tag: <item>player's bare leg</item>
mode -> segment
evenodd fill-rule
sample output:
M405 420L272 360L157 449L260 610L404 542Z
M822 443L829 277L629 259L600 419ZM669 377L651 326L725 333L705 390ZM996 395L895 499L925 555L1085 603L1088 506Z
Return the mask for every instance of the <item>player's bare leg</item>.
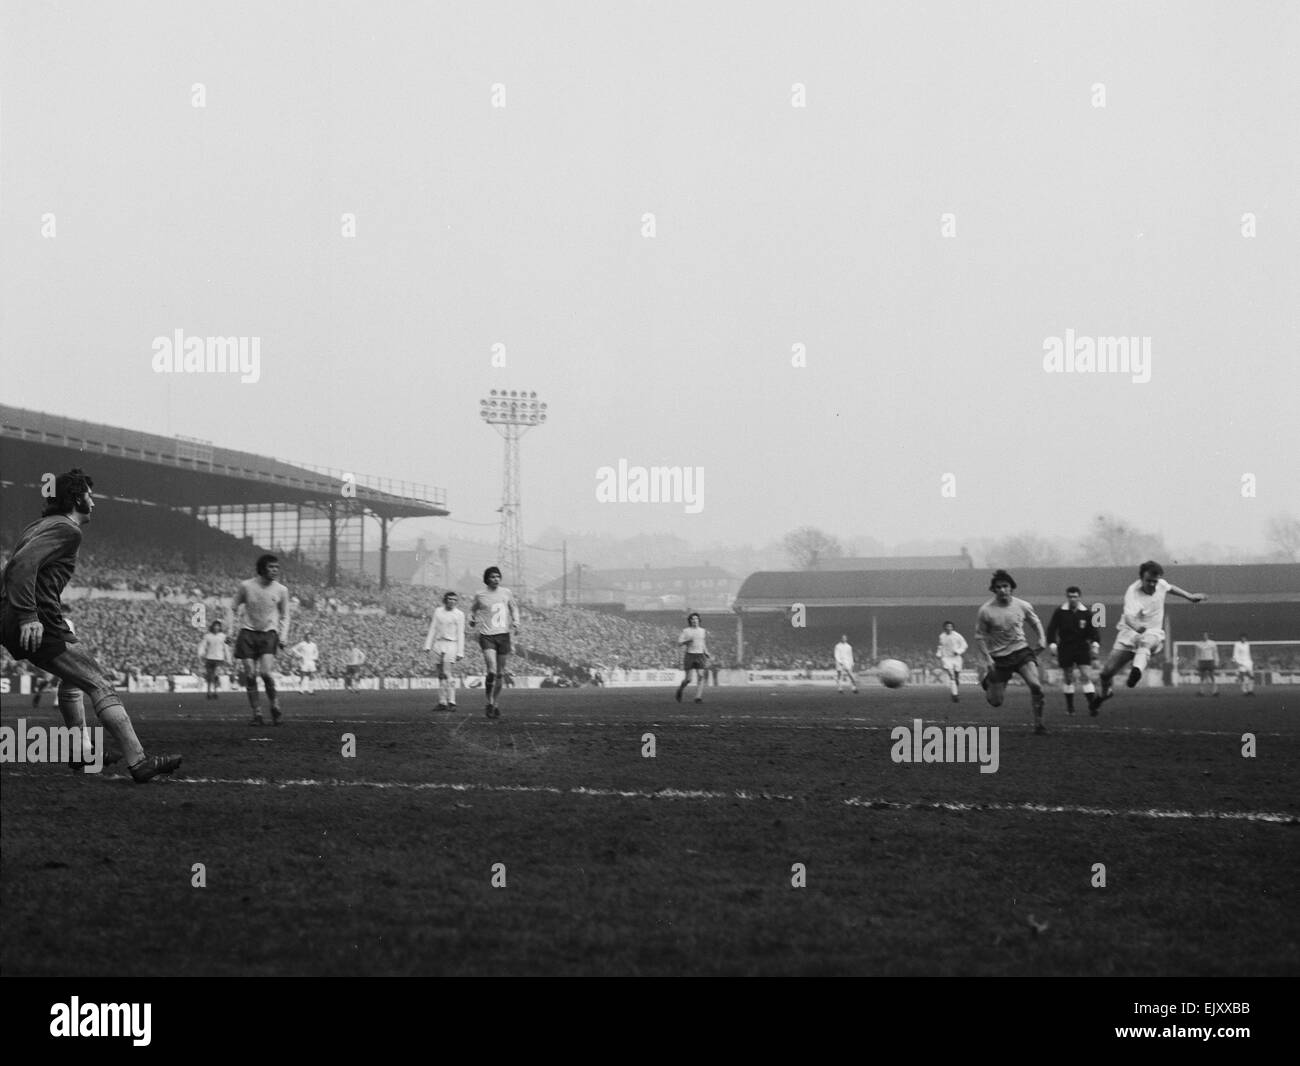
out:
M497 716L493 693L499 691L498 676L498 656L495 648L484 648L483 653L486 671L484 685L486 698L485 717L492 718Z
M691 671L685 669L683 678L676 690L675 695L676 701L680 703L684 692L690 682Z
M261 656L257 661L258 673L262 680L268 698L273 725L280 725L282 717L274 675L275 663L275 655L267 653ZM254 681L254 690L256 686L256 675Z
M695 703L703 703L702 695L706 680L706 671L702 668L698 668L694 671L696 675L696 690L694 700Z
M259 693L257 685L257 660L249 659L240 659L238 668L240 682L245 689L252 715L249 725L260 726L265 725L261 710Z
M1037 665L1033 662L1029 662L1020 667L1018 673L1030 689L1032 709L1034 718L1034 734L1042 734L1046 732L1043 722L1043 713L1045 698Z
M1116 648L1110 654L1100 674L1100 685L1098 693L1090 712L1095 714L1100 705L1113 696L1113 677L1134 658L1134 651L1126 648Z
M506 663L508 658L507 654L498 654L497 659L498 664L492 694L493 717L500 718L499 697L505 682L506 674Z
M959 671L955 669L945 669L948 676L950 693L951 698L954 703L959 702Z
M1007 682L999 680L996 668L990 664L986 667L986 671L981 681L981 685L984 689L987 702L994 707L1000 707L1004 699Z

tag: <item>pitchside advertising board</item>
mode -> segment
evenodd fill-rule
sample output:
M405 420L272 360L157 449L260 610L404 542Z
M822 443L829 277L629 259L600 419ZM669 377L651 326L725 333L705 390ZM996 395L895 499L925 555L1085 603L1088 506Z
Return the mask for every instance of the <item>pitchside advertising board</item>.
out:
M723 669L718 674L719 685L800 686L826 687L835 684L835 671L753 670ZM140 676L128 681L127 691L133 693L196 693L206 691L206 680L192 674ZM614 672L604 680L607 687L655 687L678 684L683 676L681 669L631 670ZM368 677L355 680L353 688L364 691L436 690L439 681L433 677ZM1262 685L1300 685L1300 671L1274 671L1256 671L1256 683ZM29 695L32 691L30 676L0 678L0 695ZM929 671L914 670L908 682L913 685L946 686L948 682ZM343 678L318 678L312 680L312 686L317 692L345 690ZM282 691L300 691L300 679L295 675L276 675L276 685ZM540 688L545 679L540 676L513 676L514 687L525 689ZM1184 671L1175 676L1174 685L1194 687L1200 683L1196 673ZM460 688L483 689L483 675L468 675L458 679ZM1058 668L1044 670L1044 682L1053 686L1061 685L1062 675ZM1165 682L1158 671L1150 671L1143 682L1144 686L1163 687ZM972 670L962 670L959 681L963 685L978 685L978 673ZM223 692L243 691L224 676L218 679L218 690ZM1219 676L1220 684L1231 684L1237 679L1234 673L1221 669ZM876 670L857 671L859 681L876 678Z

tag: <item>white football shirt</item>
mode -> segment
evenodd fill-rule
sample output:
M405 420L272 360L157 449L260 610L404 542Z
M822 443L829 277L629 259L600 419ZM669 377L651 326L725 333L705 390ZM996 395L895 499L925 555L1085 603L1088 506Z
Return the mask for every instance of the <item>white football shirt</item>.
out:
M1124 597L1124 610L1117 628L1126 628L1123 618L1127 616L1134 619L1148 630L1164 630L1165 597L1172 584L1161 578L1157 580L1155 592L1149 596L1143 591L1141 580L1135 581L1127 590Z

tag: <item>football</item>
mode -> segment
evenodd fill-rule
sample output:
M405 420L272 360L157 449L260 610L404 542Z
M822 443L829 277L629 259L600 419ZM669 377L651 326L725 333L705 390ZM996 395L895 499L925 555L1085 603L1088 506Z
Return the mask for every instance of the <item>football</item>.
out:
M903 686L908 680L910 673L909 669L905 663L896 659L885 659L879 665L879 677L882 684L889 688L897 688Z

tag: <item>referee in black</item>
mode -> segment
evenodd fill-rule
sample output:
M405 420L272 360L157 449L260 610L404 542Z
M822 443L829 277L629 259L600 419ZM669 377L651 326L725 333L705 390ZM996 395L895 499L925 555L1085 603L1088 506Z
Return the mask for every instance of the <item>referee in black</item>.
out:
M1083 682L1083 689L1092 717L1097 715L1099 705L1090 673L1092 659L1099 649L1099 631L1093 623L1091 611L1083 602L1079 586L1070 586L1066 591L1067 601L1055 610L1048 625L1046 636L1051 651L1056 655L1063 674L1063 688L1067 714L1074 714L1074 671L1076 667Z

